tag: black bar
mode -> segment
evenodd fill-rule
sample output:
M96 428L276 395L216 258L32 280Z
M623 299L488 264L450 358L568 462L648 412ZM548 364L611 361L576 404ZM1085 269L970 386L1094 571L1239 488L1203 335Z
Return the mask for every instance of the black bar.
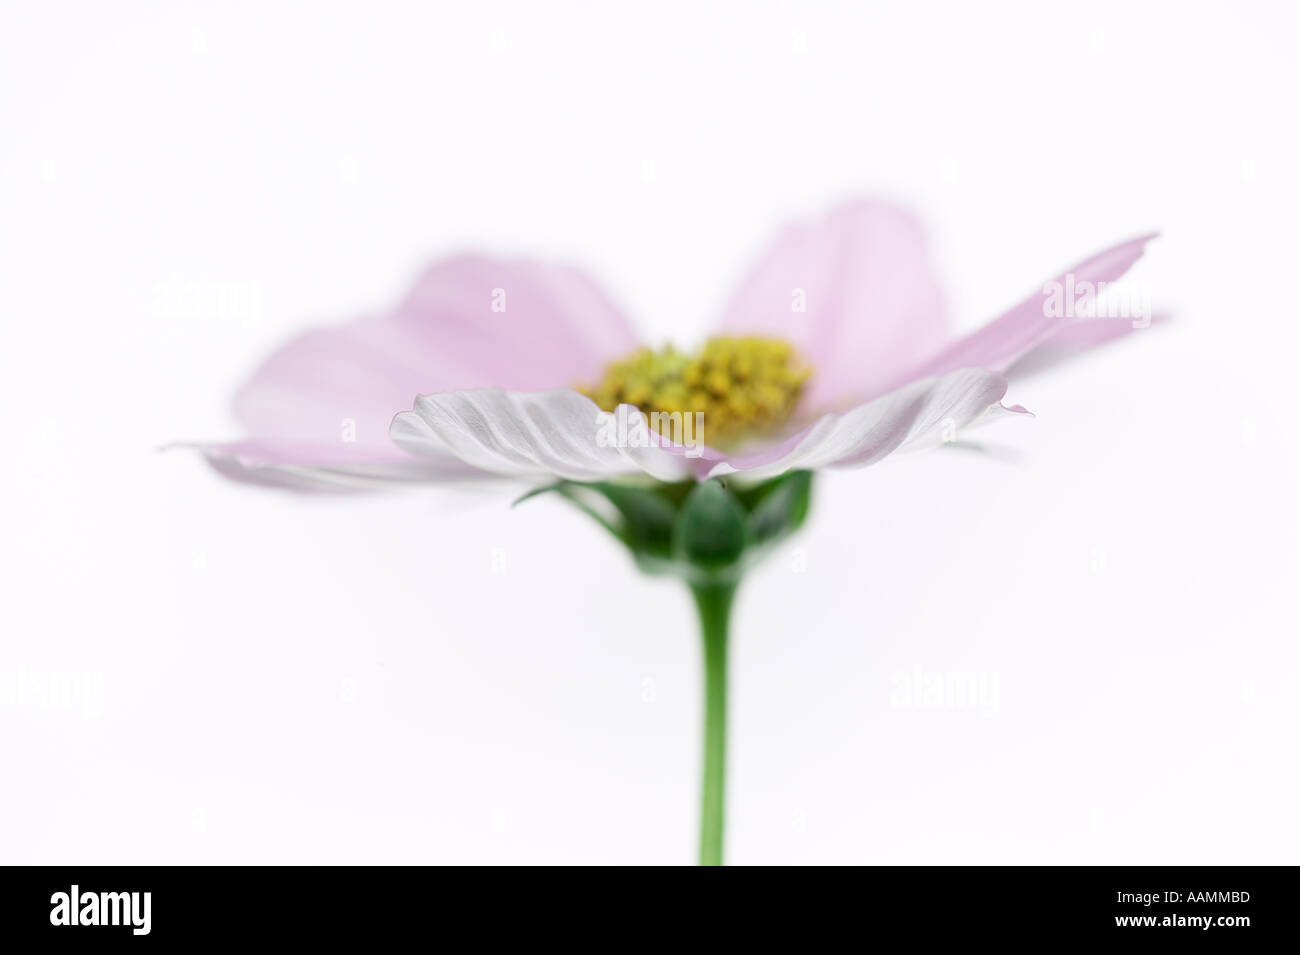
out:
M684 923L717 918L720 940L778 928L803 931L812 939L828 928L849 926L864 945L899 937L924 945L943 939L969 943L1003 940L1061 942L1133 939L1138 944L1183 944L1203 939L1234 946L1254 940L1285 941L1295 938L1294 874L1286 869L1209 867L1145 868L878 868L855 877L831 875L835 890L729 883L729 875L703 876L708 882L647 888L638 878L600 893L585 890L560 896L551 877L539 885L534 874L504 893L478 885L478 877L422 868L242 868L238 867L82 868L4 868L0 905L0 938L9 952L15 943L45 945L75 940L87 946L257 942L397 943L415 936L435 945L469 929L494 940L518 931L535 935L600 927L601 936L617 944L678 938ZM119 925L69 925L68 911L76 885L80 921L117 921ZM715 905L701 904L716 893L727 893Z

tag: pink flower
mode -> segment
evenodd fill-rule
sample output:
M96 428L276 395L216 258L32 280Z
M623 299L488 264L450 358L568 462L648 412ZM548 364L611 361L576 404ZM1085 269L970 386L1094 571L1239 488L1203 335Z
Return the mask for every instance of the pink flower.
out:
M805 521L815 469L866 466L897 452L953 439L962 428L1024 410L1003 405L1009 371L1034 352L1036 362L1122 335L1135 325L1129 318L1091 318L1099 285L1119 279L1141 255L1150 235L1123 243L1084 261L972 335L953 339L920 228L908 214L888 204L859 201L785 230L760 259L723 314L719 334L694 354L639 349L637 336L606 293L572 268L467 256L433 264L392 313L307 333L271 356L236 397L236 412L252 436L239 443L200 446L217 470L235 479L299 489L349 489L491 478L522 479L568 499L612 532L646 573L676 575L690 586L699 613L704 653L704 734L699 860L704 865L722 864L725 790L727 652L731 606L745 570ZM688 441L688 419L706 427ZM747 480L704 480L734 474Z
M641 472L665 481L732 474L761 480L794 469L867 466L899 451L938 443L970 425L1024 410L1003 405L1009 373L1029 354L1082 348L1124 334L1134 325L1127 319L1060 316L1045 305L1047 286L974 333L954 339L920 225L905 211L882 202L862 201L836 207L819 219L789 226L763 254L722 315L719 335L771 337L791 343L811 373L783 430L768 430L761 441L726 451L707 446L691 450L662 441L639 446L599 440L600 408L576 387L599 381L605 368L639 348L638 336L610 297L580 271L559 265L471 256L454 257L429 266L399 305L385 315L306 332L272 355L237 394L234 410L250 436L236 443L200 445L212 465L230 478L298 489L352 489L485 478L594 481ZM1135 263L1151 235L1106 249L1066 272L1072 284L1114 282Z

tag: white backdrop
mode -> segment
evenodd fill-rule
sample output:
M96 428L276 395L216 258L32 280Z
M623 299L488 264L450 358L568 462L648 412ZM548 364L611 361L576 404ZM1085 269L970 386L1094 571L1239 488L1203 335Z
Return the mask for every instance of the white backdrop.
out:
M881 194L912 204L931 225L960 325L974 327L1087 253L1152 228L1164 231L1134 275L1176 319L1011 390L1038 417L985 435L1018 453L992 459L949 449L821 479L807 530L746 583L735 624L729 858L735 863L1249 863L1297 861L1297 581L1296 306L1287 296L1299 256L1294 4L848 4L4 3L0 43L0 386L4 397L0 669L0 861L48 863L291 862L690 862L694 853L699 720L697 640L688 597L677 585L643 579L603 533L552 499L518 508L442 495L307 500L228 484L166 441L235 437L228 396L262 354L302 327L387 306L424 261L462 248L555 255L590 267L654 340L698 338L771 229L850 195ZM934 686L977 688L971 697L910 694Z

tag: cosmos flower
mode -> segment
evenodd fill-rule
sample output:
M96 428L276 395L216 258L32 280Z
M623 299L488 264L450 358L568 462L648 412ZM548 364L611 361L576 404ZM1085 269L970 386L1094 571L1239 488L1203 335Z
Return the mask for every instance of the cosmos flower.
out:
M1082 347L1126 333L1133 323L1115 318L1064 318L1049 314L1040 291L974 333L954 338L921 227L908 213L891 205L864 201L836 207L817 221L792 225L763 253L722 314L716 337L694 355L645 349L619 307L594 282L572 267L471 256L451 258L428 267L397 307L376 317L308 331L268 358L235 397L235 414L249 434L242 441L201 446L214 467L230 478L301 489L351 489L482 479L601 481L639 472L664 482L737 473L754 480L793 470L867 466L901 450L937 443L975 422L1023 410L1003 406L1008 371L1036 350ZM637 448L601 440L601 399L609 412L611 400L641 399L645 409L703 415L702 446L691 456L668 440ZM1117 281L1141 255L1149 235L1109 248L1067 271L1074 284ZM609 373L639 362L645 374L618 390ZM703 372L701 381L684 382L690 372ZM723 448L708 444L715 431Z
M1025 412L1004 402L1009 374L1127 334L1138 322L1073 310L1075 290L1098 291L1128 272L1152 236L1134 238L1086 259L974 333L954 338L921 227L906 211L886 203L859 200L784 230L758 260L724 311L715 334L693 350L645 346L610 297L581 272L567 266L472 256L453 257L430 266L396 307L378 316L307 332L271 355L237 394L234 411L249 435L239 442L197 445L220 473L237 480L306 491L393 488L471 481L521 481L531 495L555 492L601 523L647 572L679 576L695 596L704 642L705 721L700 851L703 864L721 864L725 767L728 622L735 592L747 567L803 525L815 470L873 465L894 453L952 441L965 428Z

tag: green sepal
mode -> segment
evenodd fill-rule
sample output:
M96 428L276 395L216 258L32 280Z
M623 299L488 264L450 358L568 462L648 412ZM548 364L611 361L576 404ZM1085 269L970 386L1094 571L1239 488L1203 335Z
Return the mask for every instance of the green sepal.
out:
M662 483L653 481L557 482L531 491L517 499L516 504L545 493L557 493L589 515L627 547L643 572L678 576L696 585L735 582L745 569L802 526L810 508L812 472L794 471L757 484L746 484L731 478L717 478L701 482Z
M694 481L669 484L658 482L584 482L561 481L529 491L514 502L515 506L531 498L548 492L559 494L593 518L629 549L640 562L670 562L672 558L672 541L673 527L681 504L694 485ZM645 568L657 572L658 566ZM599 507L601 501L607 506Z
M705 576L718 575L738 565L744 555L750 540L748 515L738 499L718 480L708 480L698 484L687 496L677 515L673 530L673 554L679 561Z
M774 545L795 532L803 525L809 511L811 502L812 471L792 471L773 479L737 492L737 496L749 512L749 525L753 547L763 547Z

